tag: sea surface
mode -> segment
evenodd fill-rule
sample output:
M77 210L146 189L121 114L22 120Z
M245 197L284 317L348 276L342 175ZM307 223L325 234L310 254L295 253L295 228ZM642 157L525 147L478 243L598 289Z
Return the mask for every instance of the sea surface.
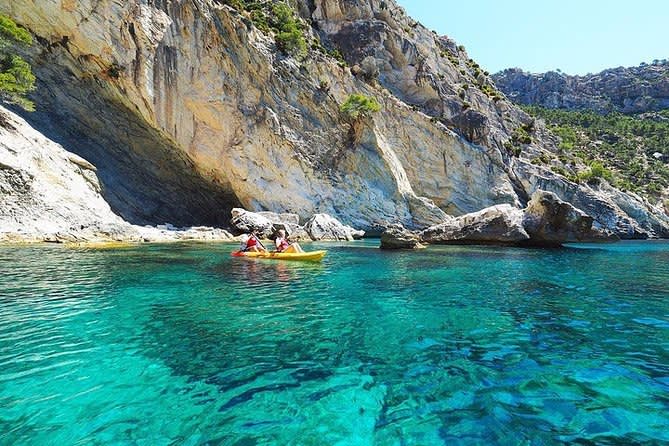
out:
M0 247L0 445L438 445L669 444L669 242L627 242L611 245L583 245L551 250L482 247L433 247L417 252L382 252L376 239L353 243L305 245L307 249L329 249L323 264L305 264L229 257L233 244L151 245L122 249L74 249L63 246Z

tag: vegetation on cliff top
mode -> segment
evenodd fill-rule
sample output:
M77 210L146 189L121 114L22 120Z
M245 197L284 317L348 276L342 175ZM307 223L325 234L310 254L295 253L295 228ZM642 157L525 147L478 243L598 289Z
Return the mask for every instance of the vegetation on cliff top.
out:
M20 56L16 53L16 46L29 46L32 42L32 37L29 32L19 26L10 18L4 15L0 15L0 97L5 100L11 103L16 104L27 110L34 111L34 104L25 96L35 88L35 77L32 72L30 65Z
M304 35L305 33L304 26L298 18L293 8L287 2L254 1L244 0L223 0L223 3L227 4L240 12L246 13L257 28L266 33L273 32L277 46L282 52L288 55L300 58L306 56L307 52L307 43Z
M592 111L573 111L549 109L535 106L525 106L525 110L532 115L545 120L553 132L561 138L558 157L565 164L575 166L580 165L589 167L578 169L573 173L559 170L575 181L592 183L604 179L623 190L632 191L651 198L666 197L669 184L669 110L638 115L626 115L619 113L613 113L602 115Z

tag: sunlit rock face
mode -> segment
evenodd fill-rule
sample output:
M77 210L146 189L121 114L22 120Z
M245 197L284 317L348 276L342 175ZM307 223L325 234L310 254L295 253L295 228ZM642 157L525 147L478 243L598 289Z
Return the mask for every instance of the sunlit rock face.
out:
M17 0L0 4L0 12L10 15L33 32L38 41L28 55L38 76L37 113L26 116L34 127L56 139L97 167L103 195L114 211L131 222L227 225L232 207L240 206L252 211L291 212L303 219L324 212L355 228L368 229L396 221L413 230L440 223L452 215L461 215L499 204L523 207L536 186L542 171L511 156L503 146L515 128L531 119L501 96L493 97L493 83L452 40L434 34L407 16L393 1L299 1L296 11L313 26L304 32L309 41L320 40L327 49L339 49L349 65L342 65L322 51L313 49L301 61L278 52L272 36L259 31L245 14L213 0L195 0L172 2L42 1ZM383 108L358 126L353 139L350 124L338 109L351 92L375 97ZM612 208L594 223L618 228L610 216L629 217L610 196L598 195L592 208ZM552 137L537 123L537 135L521 156L554 149ZM554 187L560 198L585 188L569 183L569 188ZM639 231L656 234L653 225L637 224ZM654 212L643 206L634 210L646 216Z
M669 61L658 61L651 64L642 64L637 67L620 67L608 69L595 74L589 74L581 76L573 76L557 71L551 71L539 74L529 73L517 68L510 68L493 75L496 84L511 98L517 103L529 105L539 105L547 108L577 110L594 110L601 113L616 111L627 113L641 113L661 110L669 108Z

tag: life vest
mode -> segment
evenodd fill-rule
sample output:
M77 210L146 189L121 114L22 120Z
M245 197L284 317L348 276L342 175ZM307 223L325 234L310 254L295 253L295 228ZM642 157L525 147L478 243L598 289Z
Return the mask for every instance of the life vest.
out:
M246 243L246 249L253 248L251 247L258 246L258 242L255 236L250 236Z
M284 238L279 238L281 239L277 239L277 244L276 242L277 250L279 251L283 251L287 249L290 245L286 239Z

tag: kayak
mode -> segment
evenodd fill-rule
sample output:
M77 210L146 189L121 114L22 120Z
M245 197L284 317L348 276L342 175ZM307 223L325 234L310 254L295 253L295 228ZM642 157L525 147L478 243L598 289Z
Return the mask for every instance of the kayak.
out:
M328 251L322 250L318 251L297 253L267 252L247 252L235 251L231 253L232 256L237 257L246 257L268 259L302 261L321 261Z

